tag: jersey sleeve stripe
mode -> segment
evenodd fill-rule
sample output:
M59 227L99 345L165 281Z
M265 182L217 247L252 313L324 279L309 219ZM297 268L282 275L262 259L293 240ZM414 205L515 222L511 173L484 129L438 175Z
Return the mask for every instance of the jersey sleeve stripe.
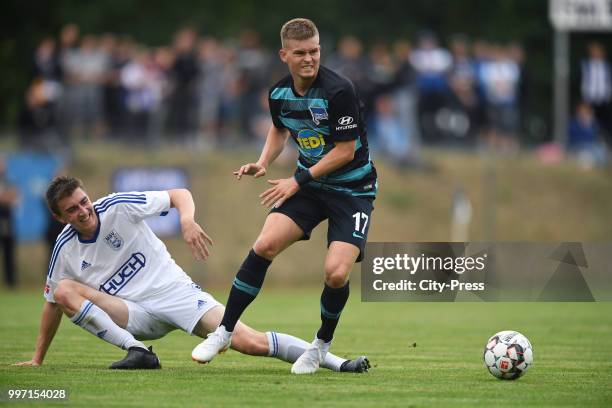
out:
M145 202L133 200L120 200L115 202L111 203L104 208L100 208L94 207L97 213L101 214L105 212L113 206L117 204L124 203L147 204Z
M56 244L53 251L49 266L49 271L47 276L50 278L52 276L54 267L61 248L74 237L75 237L77 233L75 229L71 233L61 238Z
M117 194L113 196L105 198L94 204L97 205L106 205L106 204L115 200L123 198L136 199L146 199L146 196L143 194L131 194L127 193L123 194Z
M75 231L75 230L72 226L68 226L68 228L67 228L61 232L60 233L57 238L56 241L56 242L63 238L64 237Z
M145 194L137 193L138 194L130 193L119 193L108 197L107 197L101 200L97 203L95 205L101 206L112 200L120 198L133 198L146 199L146 195Z
M54 257L58 249L58 243L59 245L61 240L62 241L67 237L77 231L70 227L69 228L61 233L60 234L56 240L56 242L54 246L51 257L52 258Z
M119 203L126 203L147 204L146 199L132 198L134 199L128 198L122 198L120 197L108 202L103 205L94 205L94 209L99 213L102 213L112 206Z
M110 200L121 197L143 198L145 198L145 194L141 193L118 193L107 197L103 198L97 203L95 204L101 205Z

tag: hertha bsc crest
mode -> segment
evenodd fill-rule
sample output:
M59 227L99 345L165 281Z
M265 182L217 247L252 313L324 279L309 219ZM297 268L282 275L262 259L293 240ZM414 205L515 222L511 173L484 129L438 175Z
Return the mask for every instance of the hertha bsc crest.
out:
M123 238L114 230L113 230L108 234L106 235L104 239L107 245L112 249L116 251L120 249L122 246L124 242Z
M325 108L323 107L318 107L310 106L309 109L315 124L319 125L322 120L327 120L328 118L328 114Z

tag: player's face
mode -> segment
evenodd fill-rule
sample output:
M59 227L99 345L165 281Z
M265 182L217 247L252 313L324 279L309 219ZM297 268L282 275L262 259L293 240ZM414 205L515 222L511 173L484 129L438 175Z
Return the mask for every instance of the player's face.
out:
M60 214L54 216L61 222L72 225L79 233L89 236L95 232L98 223L97 216L93 208L93 205L86 193L81 188L77 188L72 194L71 196L59 200L58 207Z
M287 40L284 47L279 52L282 61L286 63L292 76L306 81L314 79L318 72L320 61L320 52L319 37L316 36L306 40Z

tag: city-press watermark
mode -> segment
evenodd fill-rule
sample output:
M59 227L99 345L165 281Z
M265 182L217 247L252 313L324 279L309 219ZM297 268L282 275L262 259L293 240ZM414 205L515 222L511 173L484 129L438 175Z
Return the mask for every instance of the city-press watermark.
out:
M486 243L368 243L361 266L362 301L596 301L612 301L612 243L543 243L521 242Z

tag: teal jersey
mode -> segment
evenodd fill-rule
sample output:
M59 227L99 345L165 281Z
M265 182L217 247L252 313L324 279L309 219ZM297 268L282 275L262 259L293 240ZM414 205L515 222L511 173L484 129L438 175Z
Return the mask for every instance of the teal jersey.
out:
M371 160L368 146L363 105L352 82L329 69L321 66L316 79L305 95L301 96L294 89L292 78L289 74L271 88L269 94L269 106L274 126L280 129L288 129L299 150L298 167L297 171L303 171L314 165L333 149L336 142L356 140L354 159L342 167L323 177L309 182L309 186L344 192L354 196L375 197L377 189L377 179L376 170Z

